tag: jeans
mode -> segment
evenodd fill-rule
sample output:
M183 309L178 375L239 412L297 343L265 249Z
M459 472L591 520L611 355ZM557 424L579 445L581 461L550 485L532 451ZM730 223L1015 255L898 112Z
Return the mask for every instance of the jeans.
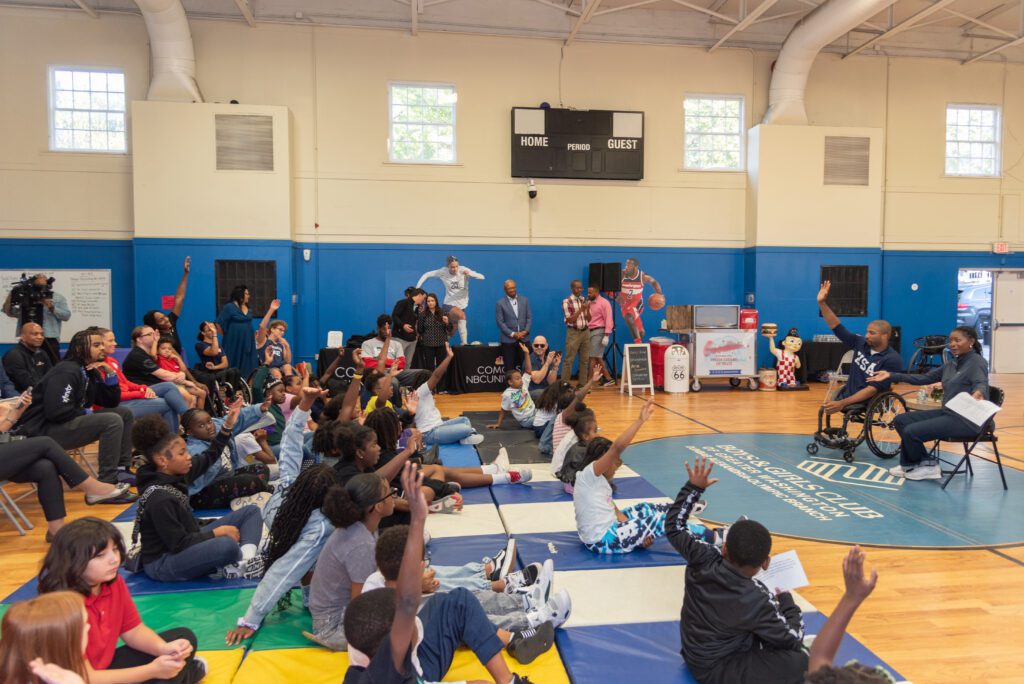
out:
M188 406L177 385L170 382L162 382L150 386L150 388L159 398L163 398L176 415L175 430L177 425L177 420L188 410Z
M194 633L188 628L177 628L162 632L158 635L165 641L169 642L185 638L192 646L193 652L186 660L186 665L175 677L168 679L155 679L145 680L144 684L172 682L174 684L194 684L202 680L202 674L198 666L193 664L196 655L197 639ZM134 649L126 645L122 645L115 652L112 662L107 669L112 670L146 666L155 660L155 656Z
M217 537L197 543L177 553L165 554L156 560L145 564L144 569L147 576L156 581L185 581L205 576L222 567L236 563L242 558L240 546L248 544L258 545L262 534L262 519L260 509L253 504L239 509L203 527L202 531L211 531L219 526L232 525L239 529L240 541L236 542L229 537Z
M98 479L109 484L117 484L117 470L119 466L129 467L131 460L131 441L130 434L134 419L130 410L126 408L116 407L77 417L61 424L45 423L42 429L43 435L50 437L65 449L81 448L99 439L99 468Z
M524 610L525 601L523 596L515 596L487 589L473 592L473 596L477 599L492 625L496 628L512 632L522 631L530 627L529 620Z
M539 436L539 452L542 454L552 454L553 450L552 442L553 438L554 418L544 426L540 435Z
M931 464L932 458L925 443L942 438L973 440L980 433L980 428L973 427L951 412L944 409L923 411L914 411L898 415L894 421L894 426L901 439L900 465L908 467L918 466L923 462Z
M445 592L461 587L474 591L481 590L491 591L491 581L485 578L483 573L484 567L482 563L473 562L460 566L431 566L435 573L435 579L440 583L438 591Z
M425 603L419 614L424 627L423 639L418 648L417 653L423 672L423 679L427 681L441 681L451 665L455 651L463 642L471 649L482 664L486 663L505 648L479 602L468 590L460 588L445 594L438 594Z
M312 450L312 443L314 432L304 432L302 435L303 448L302 455L303 460L316 460L316 456ZM280 461L281 457L283 438L281 443L271 446L271 450L275 457Z
M18 483L36 483L38 487L37 495L47 521L59 520L65 517L64 494L61 479L71 488L77 487L89 477L82 469L53 439L46 437L33 437L0 445L0 480L8 480Z
M424 444L428 445L456 443L465 438L476 433L468 418L462 416L446 421L445 420L442 424L423 434Z
M151 415L160 415L168 425L171 430L176 432L178 428L179 415L172 409L164 399L158 397L150 399L141 399L121 400L120 406L128 408L136 419Z

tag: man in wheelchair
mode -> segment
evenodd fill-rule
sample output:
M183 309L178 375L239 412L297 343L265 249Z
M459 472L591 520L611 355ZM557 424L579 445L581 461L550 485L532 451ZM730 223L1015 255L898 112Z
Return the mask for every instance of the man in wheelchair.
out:
M864 423L867 405L873 397L890 389L891 381L867 380L871 375L882 370L897 372L903 369L900 354L889 346L892 329L888 321L876 320L869 323L864 337L846 330L827 302L831 284L825 280L818 293L817 300L823 318L834 334L853 354L847 381L833 396L827 396L818 413L818 432L815 439L830 447L852 452L862 439L850 440L847 431L849 421ZM843 413L842 427L832 427L831 416L836 413Z

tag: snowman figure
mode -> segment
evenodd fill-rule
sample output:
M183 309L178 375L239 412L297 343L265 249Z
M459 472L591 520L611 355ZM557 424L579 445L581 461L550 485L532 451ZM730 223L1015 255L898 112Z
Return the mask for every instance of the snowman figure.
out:
M796 353L802 348L802 341L796 328L791 328L782 342L782 348L776 347L774 335L769 337L769 350L777 360L778 386L780 388L799 386L794 371L802 365Z

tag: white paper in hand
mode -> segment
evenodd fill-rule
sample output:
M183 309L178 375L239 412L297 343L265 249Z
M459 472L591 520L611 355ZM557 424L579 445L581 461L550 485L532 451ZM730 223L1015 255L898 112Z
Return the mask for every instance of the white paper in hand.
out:
M795 550L791 550L772 557L768 570L763 570L753 577L763 583L771 590L791 591L808 585L809 581Z
M961 392L952 398L945 406L980 428L997 412L1002 409L990 401L974 399L969 393Z

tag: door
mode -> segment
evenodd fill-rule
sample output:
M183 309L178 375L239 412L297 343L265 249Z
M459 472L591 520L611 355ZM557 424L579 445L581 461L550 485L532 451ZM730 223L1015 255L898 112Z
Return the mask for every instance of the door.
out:
M1021 352L1024 348L1024 271L993 271L992 334L992 372L1003 373L1024 373L1024 356Z

